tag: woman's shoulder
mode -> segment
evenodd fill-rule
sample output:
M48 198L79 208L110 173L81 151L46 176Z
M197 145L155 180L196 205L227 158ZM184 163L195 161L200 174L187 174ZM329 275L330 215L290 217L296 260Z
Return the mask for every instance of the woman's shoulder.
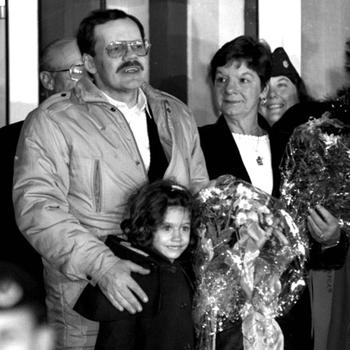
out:
M199 132L200 139L202 147L206 148L207 147L218 146L221 142L219 141L227 140L227 138L231 138L229 128L223 116L220 116L216 122L212 124L203 125L198 128Z
M223 126L223 124L225 121L223 115L219 116L217 120L213 123L202 125L198 127L199 132L202 133L208 133L218 129Z
M217 125L216 123L213 124L209 124L198 127L199 137L200 135L201 142L206 141L209 139L207 138L212 138L215 133L216 135Z

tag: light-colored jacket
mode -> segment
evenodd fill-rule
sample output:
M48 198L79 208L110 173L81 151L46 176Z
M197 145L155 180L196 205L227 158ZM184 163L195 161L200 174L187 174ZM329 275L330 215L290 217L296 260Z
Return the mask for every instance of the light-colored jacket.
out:
M44 259L46 264L59 271L72 281L83 280L95 283L116 261L116 257L99 238L107 235L120 233L119 225L121 221L127 197L134 189L147 180L147 175L135 140L126 120L117 108L108 103L99 90L87 79L82 79L72 92L66 92L52 96L31 113L25 121L17 148L15 163L13 196L17 223L21 231ZM142 88L147 98L148 104L158 128L160 139L169 163L164 178L172 178L195 191L207 183L208 177L198 135L196 123L188 108L181 102L172 96L144 84Z

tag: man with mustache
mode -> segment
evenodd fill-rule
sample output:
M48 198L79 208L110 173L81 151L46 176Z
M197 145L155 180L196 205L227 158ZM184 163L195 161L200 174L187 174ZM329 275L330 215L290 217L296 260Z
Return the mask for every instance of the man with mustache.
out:
M147 301L147 296L132 278L131 273L148 274L147 270L131 262L117 258L103 242L106 236L112 234L121 235L120 223L123 217L126 200L133 190L143 183L161 178L171 178L196 192L209 181L200 144L195 120L187 107L173 96L154 89L144 82L144 70L150 45L145 36L143 27L137 18L117 9L94 11L80 23L77 38L85 68L92 79L82 78L71 92L62 93L61 98L49 99L29 115L23 127L16 155L13 196L17 222L22 232L43 257L49 321L57 328L57 349L72 348L90 348L94 346L97 324L86 320L71 309L86 284L97 284L116 308L133 313L142 310L142 303Z

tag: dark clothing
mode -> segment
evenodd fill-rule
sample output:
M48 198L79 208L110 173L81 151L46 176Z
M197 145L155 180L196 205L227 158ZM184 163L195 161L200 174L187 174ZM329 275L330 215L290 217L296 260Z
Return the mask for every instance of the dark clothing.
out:
M15 219L12 198L13 169L14 165L14 159L18 140L23 123L23 120L0 128L0 150L1 154L0 158L2 163L1 175L0 198L0 218L2 225L0 251L0 259L14 264L25 270L37 284L41 304L44 305L44 301L43 270L42 262L40 256L24 237L18 228Z
M221 175L230 174L236 177L251 183L249 176L246 170L237 146L230 130L223 116L220 116L218 120L215 124L200 127L199 130L201 145L205 158L210 179L214 179ZM299 300L285 316L277 319L284 336L284 350L290 350L300 349L313 350L313 345L311 327L311 307L310 303L309 290L306 288L300 296ZM282 132L278 133L279 129L274 127L270 129L259 115L258 121L260 126L269 133L274 184L272 193L275 197L279 196L280 177L279 166L287 142L294 128L306 118L300 116L299 121L293 120L293 122L284 128ZM337 267L342 266L347 249L346 239L342 235L342 242L336 247L322 252L319 244L313 245L311 262L313 267L317 266L321 268L325 266L329 269L331 263ZM238 350L243 349L243 341L240 321L235 323L227 324L224 331L217 334L217 350L233 349ZM312 104L310 104L310 111L314 109Z
M199 130L202 149L205 157L209 178L214 179L221 175L228 174L234 175L236 177L251 183L251 181L242 159L239 151L225 118L221 115L216 123L200 127ZM272 164L274 183L273 194L276 196L278 192L278 183L274 180L279 178L277 165L278 161L272 151ZM267 131L269 131L266 121L261 116L258 120L261 127Z
M288 109L282 117L275 123L273 125L270 132L271 138L271 147L274 151L279 163L283 157L285 150L285 148L291 135L296 127L307 122L310 116L317 118L321 116L327 108L328 104L315 101L310 101L312 102L299 103L295 105Z
M341 350L350 348L350 273L350 257L347 251L349 243L345 233L342 231L340 243L334 248L322 252L320 245L313 241L310 257L309 269L336 269L333 290L331 315L328 336L327 350ZM319 118L326 112L330 112L332 116L340 120L346 124L350 124L350 88L339 91L335 98L330 99L318 102L300 103L292 107L284 114L280 120L273 125L272 130L274 146L280 153L282 159L284 148L293 132L294 128L308 121L310 117Z
M86 318L96 321L100 321L100 327L95 349L126 350L171 350L194 349L194 329L192 319L192 299L193 289L189 278L179 260L172 263L164 257L152 251L147 250L149 256L145 256L132 250L121 244L121 240L114 236L109 236L105 243L119 258L132 261L152 271L149 275L143 275L132 272L132 276L148 296L150 302L143 304L143 311L132 315L126 311L121 312L115 308L111 304L101 291L98 286L94 287L90 285L85 288L74 308L78 312Z
M329 350L339 350L350 349L350 255L348 251L346 262L343 267L335 272L335 277L333 289L333 296L331 313L330 324L328 335L327 348Z
M158 179L162 179L167 168L169 164L169 162L166 156L163 148L161 144L158 131L157 126L152 116L147 115L147 128L149 141L150 151L150 165L148 171L148 178L150 182L152 182Z

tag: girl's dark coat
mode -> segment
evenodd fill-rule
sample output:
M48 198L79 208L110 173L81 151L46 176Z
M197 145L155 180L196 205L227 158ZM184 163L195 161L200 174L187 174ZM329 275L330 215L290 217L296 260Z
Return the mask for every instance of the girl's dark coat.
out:
M151 274L145 275L132 273L132 276L148 296L150 302L143 304L143 311L132 315L126 311L121 312L114 308L98 287L89 286L85 288L74 308L78 312L88 319L101 322L95 349L142 350L171 350L194 349L194 331L192 319L192 298L193 290L190 281L181 264L176 261L172 264L166 258L147 250L148 257L138 253L122 245L117 237L109 236L106 243L119 258L129 260L150 270Z

